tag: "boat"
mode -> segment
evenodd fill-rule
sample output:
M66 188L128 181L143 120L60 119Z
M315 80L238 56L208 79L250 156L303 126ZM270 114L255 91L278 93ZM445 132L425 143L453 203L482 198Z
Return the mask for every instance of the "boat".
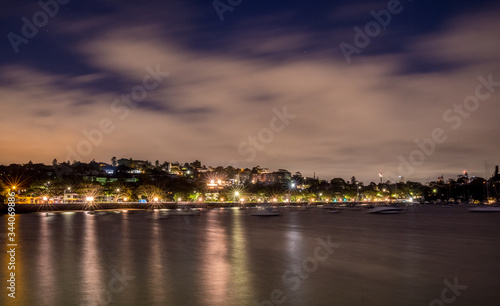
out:
M218 213L222 213L229 212L229 209L231 208L222 207L218 207L220 208L214 208L215 211L216 209Z
M280 216L281 214L279 210L274 208L269 207L267 208L260 208L256 211L251 213L252 216Z
M471 212L500 212L500 206L494 206L490 207L486 206L481 206L479 207L469 208L468 211Z
M107 215L108 213L109 212L101 211L87 211L84 213L91 215Z
M58 214L54 212L48 212L44 215L48 217L49 216L57 216Z
M344 210L355 211L359 211L363 208L361 206L349 205L350 206L344 205L340 205L339 204L338 209Z
M380 206L368 210L367 212L369 213L380 214L392 214L401 213L404 209L405 208L394 206Z
M180 211L182 212L178 212L177 215L186 216L199 216L200 214L200 212L198 211Z
M193 211L199 211L200 213L204 213L209 211L209 208L205 207L199 207L197 208L192 208Z
M334 208L327 208L329 209L325 209L324 212L327 213L331 213L333 214L342 212L341 211L341 210Z
M200 215L200 211L197 209L187 208L185 208L181 210L176 212L177 215L186 216L198 216Z

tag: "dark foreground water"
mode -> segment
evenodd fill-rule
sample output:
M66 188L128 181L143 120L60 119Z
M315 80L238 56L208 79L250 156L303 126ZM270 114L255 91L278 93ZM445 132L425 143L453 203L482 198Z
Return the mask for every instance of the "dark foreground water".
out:
M152 219L144 210L133 214L116 214L101 216L72 213L46 217L35 214L17 215L16 301L7 297L7 252L0 253L0 275L4 285L0 299L0 305L278 305L449 305L500 305L500 214L469 213L463 208L419 207L398 215L374 215L353 211L330 215L320 211L288 212L280 217L251 217L247 211L231 210L221 213L212 210L197 217L174 217L167 219ZM7 216L1 216L2 249L6 249Z

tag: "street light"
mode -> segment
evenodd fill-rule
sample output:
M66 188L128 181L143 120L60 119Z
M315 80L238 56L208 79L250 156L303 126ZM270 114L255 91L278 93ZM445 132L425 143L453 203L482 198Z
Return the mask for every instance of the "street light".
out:
M67 187L67 189L65 190L64 193L63 198L63 202L64 204L66 202L66 198L65 193L66 195L66 190L67 190L68 193L71 192L71 187Z
M296 185L296 183L295 182L291 182L290 187L291 187L289 191L289 195L288 198L291 202L291 194L293 189L295 189Z

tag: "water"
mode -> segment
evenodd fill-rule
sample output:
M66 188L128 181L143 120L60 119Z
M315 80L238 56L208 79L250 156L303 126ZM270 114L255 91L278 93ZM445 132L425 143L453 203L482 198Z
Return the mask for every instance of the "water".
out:
M281 217L251 217L247 211L232 210L222 213L211 211L200 216L153 219L144 210L134 214L88 215L79 212L46 217L35 214L17 215L18 247L16 257L17 286L15 302L8 297L6 288L0 297L0 305L274 305L273 301L289 305L498 305L500 301L498 286L500 279L500 214L469 213L462 208L419 207L398 215L374 215L353 211L331 214L314 211L287 212ZM446 289L445 279L453 283L456 277L460 288L457 295L450 290L445 291L444 299L450 303L441 302L441 292ZM7 253L1 252L1 280L7 280ZM6 216L1 216L2 244L6 244ZM327 252L317 240L327 241L328 237L334 245Z

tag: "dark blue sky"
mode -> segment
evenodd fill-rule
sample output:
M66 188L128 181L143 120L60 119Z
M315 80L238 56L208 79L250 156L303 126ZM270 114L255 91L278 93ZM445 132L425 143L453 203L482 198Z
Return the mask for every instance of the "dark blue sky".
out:
M35 14L42 9L36 1L20 1L14 8L14 4L4 5L0 27L5 38L2 47L2 64L29 64L41 70L58 73L78 74L96 72L95 68L91 67L77 54L68 50L69 46L82 43L85 37L105 32L112 35L112 28L117 26L128 27L147 25L156 25L165 32L164 40L195 51L222 54L234 52L231 47L224 47L240 39L242 34L254 28L267 28L271 31L299 31L310 36L308 43L298 50L290 50L290 55L296 55L292 51L301 52L316 51L331 52L333 57L344 57L338 46L343 40L334 34L337 29L360 27L373 20L370 10L379 11L385 9L390 1L298 1L242 1L230 11L224 11L222 23L212 1L140 1L79 1L73 0L63 5L58 3L59 8L57 14L50 18L46 26L38 28L39 33L26 44L19 44L19 54L15 53L7 35L10 31L20 35L23 24L22 16L32 21ZM384 37L378 37L375 45L362 51L364 55L385 54L404 52L412 38L438 31L445 23L454 17L490 9L496 1L413 1L400 1L403 12L393 16ZM73 23L91 22L98 19L103 22L89 31L79 32L68 35L62 34L59 28L69 26Z
M494 136L499 127L499 96L494 85L487 97L463 110L468 97L475 94L482 79L500 80L498 1L279 1L76 1L45 1L51 18L35 0L1 5L0 26L3 42L0 46L0 93L2 97L1 125L6 132L0 138L2 149L0 163L77 159L109 161L112 156L154 160L187 161L198 159L209 165L263 166L273 169L284 168L310 175L314 172L324 178L355 175L363 180L377 180L380 169L389 177L401 176L423 181L441 174L453 176L466 169L482 176L498 163L500 145ZM153 89L140 89L147 74L157 84ZM23 32L24 20L34 21L35 33ZM432 138L435 128L443 131L441 143ZM150 74L154 69L165 72L159 80ZM127 103L122 96L130 95L133 101ZM384 17L377 21L372 12ZM363 37L372 28L372 35Z

